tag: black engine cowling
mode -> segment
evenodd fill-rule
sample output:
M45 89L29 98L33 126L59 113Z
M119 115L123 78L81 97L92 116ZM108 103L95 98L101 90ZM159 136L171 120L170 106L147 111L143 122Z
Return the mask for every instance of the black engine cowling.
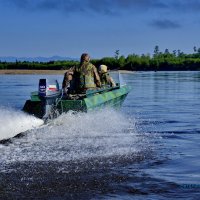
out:
M50 118L54 118L54 117L56 110L56 103L60 96L61 96L61 92L59 89L59 85L57 80L40 79L39 82L38 94L40 99L41 99L42 103L43 113L43 119L45 119L45 120Z

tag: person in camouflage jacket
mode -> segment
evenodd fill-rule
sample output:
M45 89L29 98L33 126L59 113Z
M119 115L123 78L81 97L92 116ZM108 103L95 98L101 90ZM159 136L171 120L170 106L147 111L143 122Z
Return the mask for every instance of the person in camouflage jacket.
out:
M100 65L99 70L100 77L101 83L103 87L106 86L115 87L116 85L114 81L107 71L107 66L105 65Z
M90 58L89 54L85 53L81 54L80 65L72 68L65 73L63 83L63 89L64 89L70 80L71 83L73 79L73 90L77 91L75 92L78 93L82 93L89 89L94 89L97 87L101 87L101 83L99 75L95 66L91 63L90 62ZM72 75L73 77L73 78L71 77Z

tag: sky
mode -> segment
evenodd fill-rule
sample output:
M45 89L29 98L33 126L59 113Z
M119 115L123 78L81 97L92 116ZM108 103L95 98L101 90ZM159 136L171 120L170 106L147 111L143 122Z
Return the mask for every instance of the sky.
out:
M193 46L200 48L200 0L0 0L0 56L32 57L43 56L48 57L57 55L75 58L79 58L82 53L86 52L90 54L92 58L100 58L110 56L114 56L115 51L119 49L120 55L126 56L130 54L152 54L156 45L159 46L160 51L164 51L167 47L171 52L179 49L186 53L193 53Z

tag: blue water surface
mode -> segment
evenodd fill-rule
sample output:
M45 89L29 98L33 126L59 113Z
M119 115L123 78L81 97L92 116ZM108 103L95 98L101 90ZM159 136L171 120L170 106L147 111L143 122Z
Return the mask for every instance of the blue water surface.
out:
M65 128L62 121L56 122L48 128L33 131L21 138L17 138L10 144L0 145L0 162L3 166L0 170L0 199L25 199L29 197L36 199L150 199L199 199L200 193L200 113L200 72L180 72L145 72L123 73L122 78L132 88L123 105L121 111L106 111L100 114L73 116L69 115L65 118L72 123L69 133ZM17 110L21 110L25 102L30 96L30 92L37 90L39 78L47 77L58 80L61 84L63 75L0 75L0 107ZM9 153L13 151L13 156Z

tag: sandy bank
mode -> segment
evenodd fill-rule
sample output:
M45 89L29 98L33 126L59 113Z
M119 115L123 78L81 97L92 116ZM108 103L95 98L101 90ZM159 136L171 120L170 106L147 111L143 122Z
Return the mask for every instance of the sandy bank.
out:
M23 75L28 74L61 74L61 75L65 73L67 71L65 70L23 70L17 69L13 69L11 70L0 70L0 74L10 75L19 74L25 74ZM135 73L134 71L120 70L119 69L120 73Z
M18 70L12 69L14 70L0 70L0 74L63 74L67 71L65 70Z

